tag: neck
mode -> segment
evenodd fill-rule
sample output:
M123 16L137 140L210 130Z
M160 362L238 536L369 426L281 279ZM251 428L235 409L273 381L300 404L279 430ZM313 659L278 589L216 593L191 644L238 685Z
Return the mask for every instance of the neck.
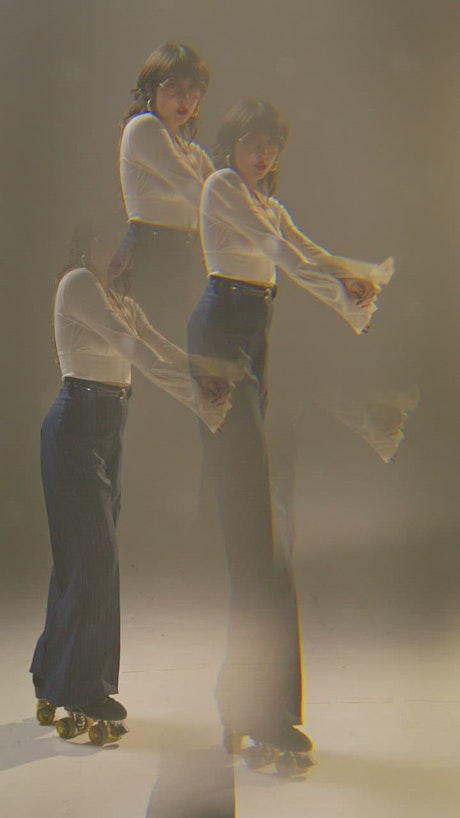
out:
M179 125L172 125L168 123L163 120L161 120L171 137L174 139L179 135Z
M105 268L104 270L98 269L97 265L93 264L90 269L99 282L103 288L106 293L109 289L108 282L107 271Z
M256 180L241 173L240 174L240 175L246 185L249 189L252 194L256 194L258 191L258 180Z

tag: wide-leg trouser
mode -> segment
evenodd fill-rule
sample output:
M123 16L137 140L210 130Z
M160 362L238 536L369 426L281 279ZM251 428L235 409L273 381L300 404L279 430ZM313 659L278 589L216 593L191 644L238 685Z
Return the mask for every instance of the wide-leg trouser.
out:
M246 355L250 364L251 374L238 385L232 396L232 408L221 433L212 435L203 424L201 430L204 453L204 467L211 470L225 546L230 580L230 602L227 653L218 679L217 696L222 724L246 734L284 727L302 722L302 680L297 599L290 565L285 554L276 552L274 544L269 468L263 422L267 396L265 377L268 333L273 305L264 298L237 286L231 287L211 279L189 322L189 352L234 360Z
M31 671L44 680L43 695L56 705L87 704L118 691L120 639L119 564L115 529L120 507L121 442L127 414L127 396L103 396L96 391L87 391L74 384L65 384L46 417L41 429L41 456L42 478L47 509L53 560L45 627L35 649Z
M191 311L201 294L205 277L205 267L202 257L199 239L195 230L188 231L140 222L131 222L118 252L123 256L131 257L132 289L134 298L141 305L152 324L170 340L182 346L185 345L188 319Z
M188 409L157 388L152 393L152 385L134 369L133 377L137 398L132 409L133 416L128 433L129 445L128 470L135 469L138 482L135 494L130 499L130 507L133 518L132 530L135 534L140 548L151 549L153 527L164 543L170 543L156 559L167 559L175 553L178 544L190 535L191 520L195 517L198 492L196 476L200 458L200 448L197 440L195 419ZM121 258L131 257L132 295L142 308L153 326L170 340L184 348L186 344L187 324L192 309L201 295L206 278L197 231L184 231L146 223L132 222L118 251ZM183 559L188 559L189 548L183 550Z

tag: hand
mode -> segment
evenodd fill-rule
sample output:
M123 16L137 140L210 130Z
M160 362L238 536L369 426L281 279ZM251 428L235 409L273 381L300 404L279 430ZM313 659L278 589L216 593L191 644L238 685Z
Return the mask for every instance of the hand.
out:
M339 260L337 260L335 256L331 256L322 262L321 269L337 277L341 282L350 296L355 299L359 305L365 307L369 306L377 293L379 288L372 282L368 280L357 278L350 267L345 263Z
M226 403L230 395L232 387L226 380L213 376L195 376L195 380L206 399L216 406L220 406Z
M377 292L377 287L371 282L363 279L347 278L342 280L342 283L348 294L354 298L359 305L365 307L370 306Z

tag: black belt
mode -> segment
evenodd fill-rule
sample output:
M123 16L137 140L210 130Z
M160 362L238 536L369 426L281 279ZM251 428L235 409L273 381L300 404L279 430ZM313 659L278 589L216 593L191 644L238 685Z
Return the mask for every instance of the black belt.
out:
M271 301L276 297L277 291L276 285L260 285L236 279L228 278L223 276L211 274L208 279L211 284L216 288L224 292L237 296L248 296L261 298L266 301Z
M198 233L194 230L189 230L136 221L130 222L130 228L134 231L136 235L143 236L149 236L152 240L171 242L187 245L195 243L198 238Z
M70 387L70 392L77 391L92 394L97 397L112 397L120 400L131 397L132 389L130 385L124 386L118 386L100 382L65 376L64 379L64 385Z

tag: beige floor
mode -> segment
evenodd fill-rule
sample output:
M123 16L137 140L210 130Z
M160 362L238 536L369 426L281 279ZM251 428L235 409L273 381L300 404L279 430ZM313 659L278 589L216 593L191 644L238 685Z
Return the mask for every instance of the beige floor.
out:
M412 620L397 609L403 595L391 601L384 615L378 607L378 593L369 588L361 596L348 581L349 597L346 606L340 592L317 586L312 597L300 571L306 683L306 728L316 741L316 764L305 780L283 781L271 769L253 772L238 760L234 768L238 818L316 815L322 818L389 818L455 818L460 800L460 710L458 649L454 647L458 623L453 618L441 637L425 636L417 619L424 609L412 606ZM213 687L225 637L225 594L220 581L195 593L187 574L165 574L156 578L125 568L123 592L123 646L120 698L128 707L130 732L117 747L93 748L84 737L65 743L52 728L40 727L35 720L32 690L27 671L31 651L42 623L46 574L9 584L3 589L1 605L2 661L0 804L2 814L14 818L55 815L66 818L94 815L103 818L140 818L146 815L163 753L190 751L191 763L203 750L219 752L220 731L213 701ZM171 794L171 816L188 778L178 773ZM148 816L166 817L152 807ZM190 818L196 815L190 803Z

